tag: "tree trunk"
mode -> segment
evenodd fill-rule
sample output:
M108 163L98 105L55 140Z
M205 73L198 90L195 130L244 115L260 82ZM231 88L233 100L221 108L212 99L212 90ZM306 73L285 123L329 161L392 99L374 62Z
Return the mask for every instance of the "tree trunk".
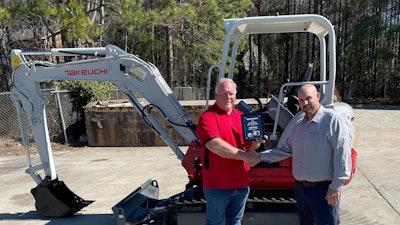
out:
M174 77L173 68L174 70L174 62L173 43L173 39L172 35L168 26L166 26L167 31L168 45L168 64L167 69L168 71L167 82L170 87L173 87Z

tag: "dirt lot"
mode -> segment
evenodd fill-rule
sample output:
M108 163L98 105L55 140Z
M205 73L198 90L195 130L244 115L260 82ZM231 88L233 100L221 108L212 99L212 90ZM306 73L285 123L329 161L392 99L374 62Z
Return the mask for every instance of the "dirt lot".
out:
M4 137L0 138L0 156L9 156L25 154L25 150L20 140L18 140L11 138L7 137ZM66 151L79 150L79 147L74 147L58 143L51 142L52 150L55 151ZM33 154L37 154L37 151L35 145L31 142L29 149L32 155Z

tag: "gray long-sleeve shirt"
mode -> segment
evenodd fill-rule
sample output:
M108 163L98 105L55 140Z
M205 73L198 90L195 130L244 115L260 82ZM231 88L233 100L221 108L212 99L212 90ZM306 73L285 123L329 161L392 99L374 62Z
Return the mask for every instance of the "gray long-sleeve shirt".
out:
M333 181L330 185L330 189L341 190L344 183L350 176L351 168L351 143L352 139L348 125L340 115L330 109L326 109L321 105L314 118L309 122L305 116L297 121L287 139L277 148L267 150L261 153L261 161L276 162L291 156L293 157L293 175L296 180L303 180L313 182L328 180Z

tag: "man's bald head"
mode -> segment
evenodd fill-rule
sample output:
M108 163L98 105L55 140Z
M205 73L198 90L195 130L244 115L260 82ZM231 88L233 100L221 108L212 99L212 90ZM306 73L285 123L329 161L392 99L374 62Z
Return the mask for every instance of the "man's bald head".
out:
M298 95L301 94L309 93L312 94L316 94L318 92L316 87L315 86L315 85L310 84L306 84L302 86L301 87L299 90Z

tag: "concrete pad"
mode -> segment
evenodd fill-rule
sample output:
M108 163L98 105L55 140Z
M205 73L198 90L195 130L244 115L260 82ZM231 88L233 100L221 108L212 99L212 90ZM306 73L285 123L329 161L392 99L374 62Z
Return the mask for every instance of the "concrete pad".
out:
M400 106L353 106L355 109L355 121L356 131L354 144L358 154L358 158L357 173L352 182L344 190L342 196L341 213L344 224L400 224L400 155L398 151L400 144L400 139L398 135L400 131Z
M160 188L160 198L165 198L182 191L187 183L186 172L172 151L167 147L133 147L117 148L85 147L77 150L65 152L54 152L57 172L61 180L76 194L86 200L96 200L92 204L82 210L75 216L64 218L42 218L36 213L34 199L29 190L36 185L29 175L24 172L27 166L26 156L8 156L0 158L0 224L14 225L18 224L47 225L81 224L96 225L116 224L111 207L149 179L156 179ZM386 107L354 106L356 118L355 122L356 128L355 148L358 152L358 162L356 174L351 183L345 187L342 194L341 209L341 220L344 225L368 224L372 225L400 224L400 156L397 152L400 141L398 135L400 131L400 107ZM38 157L34 156L33 161L38 163ZM180 148L185 152L187 147Z

